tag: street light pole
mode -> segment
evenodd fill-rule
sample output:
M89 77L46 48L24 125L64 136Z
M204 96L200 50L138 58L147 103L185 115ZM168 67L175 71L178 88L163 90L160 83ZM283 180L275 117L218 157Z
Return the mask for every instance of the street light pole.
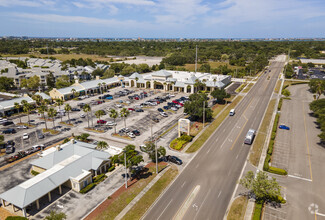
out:
M203 129L205 125L205 101L204 99L203 106Z
M124 152L125 166L125 188L127 189L128 188L127 181L127 171L126 158L126 152Z
M155 139L155 150L156 164L156 172L158 175L159 170L158 172L158 162L157 149L157 143Z

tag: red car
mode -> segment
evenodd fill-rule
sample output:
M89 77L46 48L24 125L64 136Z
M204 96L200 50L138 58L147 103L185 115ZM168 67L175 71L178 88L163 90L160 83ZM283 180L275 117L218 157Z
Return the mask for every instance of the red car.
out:
M139 97L134 97L135 100L139 100Z
M108 122L104 120L99 120L98 119L97 124L106 124Z
M171 101L176 104L178 104L180 103L176 100Z
M128 108L129 111L135 111L135 109L133 108Z

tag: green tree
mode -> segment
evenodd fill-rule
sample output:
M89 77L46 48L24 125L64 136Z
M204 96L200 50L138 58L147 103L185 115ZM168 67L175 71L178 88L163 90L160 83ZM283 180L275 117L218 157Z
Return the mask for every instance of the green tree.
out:
M281 93L283 95L287 97L289 97L291 94L289 90L285 89L283 89Z
M323 95L325 88L325 82L324 80L316 79L311 79L309 83L309 85L311 92L316 93L318 95L317 99L319 99L322 93Z
M84 105L83 110L86 114L87 112L88 129L90 127L89 120L89 113L91 110L91 108L89 104L85 104L87 105Z
M47 85L50 89L55 87L55 78L52 72L50 72L46 77L46 83Z
M151 160L154 162L156 161L155 144L152 142L148 142L145 146L144 148L144 152L146 152ZM161 147L157 147L157 152L158 160L160 157L164 157L166 154L166 149L164 147L160 146Z
M126 158L126 166L133 174L134 170L133 167L140 165L138 164L144 161L142 156L137 153L139 152L135 151L135 146L133 145L128 145L122 150L125 152ZM121 154L119 158L119 161L124 161L124 154Z
M99 141L97 144L97 147L95 148L100 149L107 149L108 145L107 142L103 141Z
M259 201L266 201L268 200L273 201L277 201L279 196L281 196L281 187L273 176L272 179L269 179L267 173L262 171L258 172L255 177L253 172L252 171L248 171L245 176L241 179L240 178L239 184L250 191L256 196L256 200Z
M114 119L114 123L115 135L116 133L116 118L117 118L119 114L118 113L115 109L111 109L110 111L110 115L109 113L110 118L113 118Z
M103 110L99 110L95 112L95 116L100 120L100 117L106 114L105 113Z
M11 78L4 77L0 77L0 91L8 91L14 88L15 87L14 80Z
M27 80L27 87L30 89L34 89L39 88L40 84L40 80L39 76L35 75L31 77Z
M211 108L208 107L207 99L207 95L203 93L195 93L190 95L190 100L184 104L184 112L190 114L193 120L198 120L202 121L203 119L203 111L204 113L205 119L207 121L211 120L212 116L212 112ZM204 111L203 110L203 104L204 106Z
M73 96L74 99L75 97L76 89L72 88L71 91L71 92Z
M103 77L104 79L114 77L115 73L114 69L108 69L104 72Z
M26 100L22 100L21 103L22 107L23 105L23 110L26 114L27 112L28 120L28 125L30 122L30 112L32 107L31 106Z
M58 77L55 84L55 87L58 89L70 86L71 85L69 77L67 75L63 75L63 76Z
M87 133L82 133L81 135L77 136L77 139L81 141L86 142L88 141L88 137L91 135Z
M210 73L211 69L211 68L210 64L206 63L203 63L205 64L202 64L198 70L199 72Z
M15 102L14 104L14 108L17 109L19 116L20 123L22 123L21 120L20 111L21 105L19 103Z
M48 117L51 118L52 118L53 124L53 130L55 127L55 118L57 114L57 112L54 108L50 108L49 110L48 108Z
M230 94L227 93L224 89L225 88L218 89L220 88L216 88L215 90L211 92L211 96L216 99L217 99L218 104L219 103L223 103L225 102L224 99L226 98L230 98Z
M70 105L68 104L66 104L64 108L68 115L68 122L70 125L70 116L69 115L72 109Z
M59 112L61 109L61 107L64 103L65 102L61 99L55 99L56 104L59 108ZM60 114L60 117L62 123L62 114Z
M63 220L67 218L66 214L61 212L52 211L51 210L50 215L46 216L45 219L46 220Z
M38 95L33 95L32 98L36 103L36 104L38 108L40 106L43 99L42 96Z
M126 129L126 119L129 115L130 113L126 108L122 108L120 112L120 117L124 119L124 124Z
M38 109L38 113L42 114L42 116L44 120L46 131L48 129L47 126L46 118L45 113L47 110L47 106L43 104L39 106Z

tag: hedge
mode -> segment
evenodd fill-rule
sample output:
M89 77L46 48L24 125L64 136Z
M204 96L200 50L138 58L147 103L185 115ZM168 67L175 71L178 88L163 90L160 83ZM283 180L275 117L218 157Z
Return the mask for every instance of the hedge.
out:
M110 172L114 170L115 170L115 166L111 166L108 170L108 172Z
M27 220L29 219L24 217L18 216L9 216L4 220Z
M187 141L181 140L178 138L174 139L170 144L170 147L176 150L180 150L183 146L183 145L187 143Z
M278 111L280 111L282 107L283 98L280 98L278 105Z
M99 174L101 175L97 175L97 176L93 178L93 182L97 184L98 183L102 181L106 178L105 174Z
M31 169L31 174L35 176L39 174L39 172L32 170Z
M81 194L85 194L86 193L95 187L97 185L95 183L91 183L82 189L80 191Z
M287 175L287 171L283 169L270 166L268 170L268 172L281 175Z
M262 211L263 205L263 203L255 203L255 207L253 217L252 219L255 220L260 220L261 218Z

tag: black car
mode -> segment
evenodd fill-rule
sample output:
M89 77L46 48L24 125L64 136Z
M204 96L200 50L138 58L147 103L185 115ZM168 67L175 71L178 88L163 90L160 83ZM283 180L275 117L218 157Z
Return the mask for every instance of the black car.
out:
M172 102L168 102L167 105L169 106L173 106L176 105Z
M157 123L159 123L159 119L157 118L152 118L153 121Z
M80 111L80 109L78 108L72 108L71 111Z
M163 109L167 110L170 109L170 106L163 106Z
M134 111L139 112L144 112L144 110L142 109L137 109Z
M161 108L156 109L160 112L164 112L165 111Z
M15 142L13 140L9 140L8 142L7 140L7 145L15 146Z
M85 103L78 103L77 106L81 108L83 108L85 105Z
M3 123L3 126L6 126L14 124L12 121L7 121Z
M132 133L137 136L139 136L140 135L140 131L136 130L133 130Z
M182 160L181 160L175 156L171 156L169 155L167 156L166 157L167 161L169 161L178 165L181 165L182 164Z
M6 130L5 130L1 133L6 134L11 134L16 133L15 129L8 129Z
M40 133L37 133L38 137L38 139L43 139L44 138L44 134Z

